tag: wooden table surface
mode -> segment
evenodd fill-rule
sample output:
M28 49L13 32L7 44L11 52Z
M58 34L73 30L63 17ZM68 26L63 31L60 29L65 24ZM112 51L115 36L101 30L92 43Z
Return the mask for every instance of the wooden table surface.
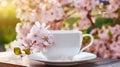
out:
M61 66L62 67L120 67L120 60L104 59L98 58L96 58L96 59L82 62L78 63L80 64L69 66ZM57 67L55 66L46 65L40 62L35 61L35 62L30 63L30 65L28 66L23 66L17 65L6 63L0 62L0 67ZM60 67L60 66L59 66L59 67Z
M4 53L0 53L0 67L55 67L57 66L53 66L47 65L41 62L30 60L26 59L20 60L21 59L16 59L14 55L13 57L12 53L11 55L10 52L6 52ZM115 59L117 60L113 59L109 59L105 58L107 59L97 58L92 60L81 62L80 61L77 65L69 66L62 66L65 67L120 67L120 60Z

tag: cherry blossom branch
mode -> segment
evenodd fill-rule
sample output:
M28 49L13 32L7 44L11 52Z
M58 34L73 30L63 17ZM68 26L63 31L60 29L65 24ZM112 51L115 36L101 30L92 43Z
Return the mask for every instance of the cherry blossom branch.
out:
M93 21L92 22L91 14L90 16L91 11L88 11L87 17L90 21L93 27L93 28L97 28Z
M55 22L59 22L64 20L74 14L76 11L73 11L72 13L63 18L58 20L54 20Z

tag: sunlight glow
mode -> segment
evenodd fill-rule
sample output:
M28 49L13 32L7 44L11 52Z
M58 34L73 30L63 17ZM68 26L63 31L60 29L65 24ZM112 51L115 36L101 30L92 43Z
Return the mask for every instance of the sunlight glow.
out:
M2 1L0 3L1 6L6 7L8 3L6 0Z

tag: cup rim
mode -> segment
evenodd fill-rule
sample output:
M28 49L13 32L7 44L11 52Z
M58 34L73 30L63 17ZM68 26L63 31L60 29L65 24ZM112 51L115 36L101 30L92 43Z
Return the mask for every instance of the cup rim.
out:
M49 32L54 32L54 33L61 33L61 31L65 31L64 33L70 33L71 31L72 33L82 33L81 31L78 30L49 30ZM63 33L63 32L62 33Z

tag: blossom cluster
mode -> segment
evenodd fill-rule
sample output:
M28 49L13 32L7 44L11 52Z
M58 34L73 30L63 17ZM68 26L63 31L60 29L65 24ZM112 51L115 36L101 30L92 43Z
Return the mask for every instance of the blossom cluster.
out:
M87 29L91 24L92 26L94 22L91 22L95 20L96 19L92 19L97 15L101 15L102 17L111 18L117 18L118 16L119 15L115 12L120 6L120 2L119 2L120 0L91 0L87 1L89 0L33 0L35 1L27 0L14 0L15 3L17 7L17 17L21 19L22 20L31 22L40 21L38 22L48 23L46 24L50 25L50 29L67 29L70 29L65 27L70 27L66 25L68 24L66 24L65 23L64 28L63 27L63 25L61 28L60 26L64 24L63 23L64 19L68 18L72 14L76 13L80 16L80 19L77 20L78 24L74 24L73 27L78 28L78 30L82 30ZM70 12L73 10L74 10L73 13ZM92 13L94 12L95 14Z
M47 48L53 45L54 45L54 40L53 35L47 30L48 26L47 28L45 24L40 24L39 22L35 22L35 24L24 23L22 26L22 23L18 23L16 27L16 32L18 33L16 39L16 40L11 43L11 47L13 47L15 53L22 56L25 54L29 54L28 55L35 52L38 52Z
M92 46L86 50L93 53L94 53L100 57L104 58L108 58L117 59L115 58L119 59L120 57L120 49L119 51L120 47L120 25L116 25L113 27L108 26L110 27L104 27L101 29L96 29L92 30L91 34L97 34L98 36L99 37L95 39L93 45L95 46Z
M118 18L119 16L118 12L117 12L120 7L120 0L13 0L13 3L15 3L17 10L17 18L21 19L20 20L25 22L24 24L22 23L18 23L16 29L17 34L18 34L16 38L18 40L14 42L23 43L21 44L22 46L24 42L25 48L27 43L27 47L28 47L33 44L40 44L38 45L34 45L33 49L36 48L38 48L37 50L39 51L39 49L38 47L41 49L47 45L52 44L54 41L52 37L49 33L45 26L42 26L43 23L51 27L48 28L54 30L69 29L85 30L87 29L91 26L95 27L94 28L90 34L97 35L98 38L94 40L94 46L93 46L87 50L96 54L100 57L104 57L104 58L108 57L112 58L116 58L120 57L119 51L118 49L120 48L119 41L120 40L119 33L120 25L117 25L113 27L109 26L107 28L103 26L103 28L102 29L98 29L95 25L95 21L98 16L106 18ZM66 20L69 21L69 22L66 22ZM71 24L70 20L71 21L73 22ZM74 17L76 21L74 21ZM104 50L104 54L102 53ZM39 23L37 22L38 20L39 22ZM76 18L77 15L77 20ZM46 40L48 41L43 41ZM75 14L75 18L74 16Z
M63 18L64 14L63 10L61 6L57 1L58 0L33 0L35 1L27 0L18 0L20 1L16 0L16 2L15 2L17 6L17 17L21 19L22 20L26 21L33 22L37 21L45 23L52 22L56 20L59 20Z

